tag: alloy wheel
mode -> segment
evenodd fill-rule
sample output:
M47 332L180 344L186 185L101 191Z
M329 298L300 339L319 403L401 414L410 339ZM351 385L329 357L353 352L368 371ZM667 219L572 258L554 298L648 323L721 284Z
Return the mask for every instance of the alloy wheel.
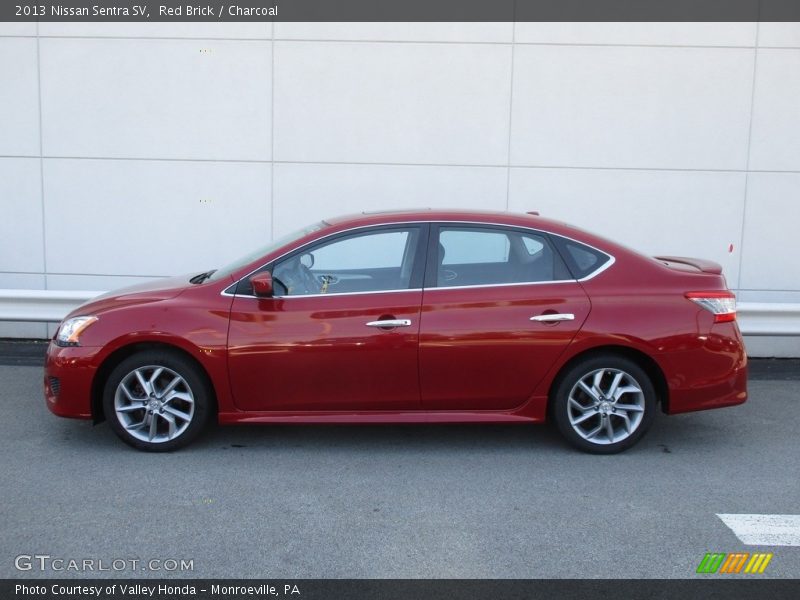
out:
M141 441L158 444L174 440L183 434L191 423L195 413L195 397L185 378L172 369L157 365L149 365L137 368L127 374L117 386L114 397L114 409L118 420L127 433Z
M593 444L606 445L620 442L630 437L641 424L645 411L645 395L639 382L630 374L623 370L612 368L600 368L592 371L580 378L570 391L568 399L568 414L569 422L575 432L582 438Z

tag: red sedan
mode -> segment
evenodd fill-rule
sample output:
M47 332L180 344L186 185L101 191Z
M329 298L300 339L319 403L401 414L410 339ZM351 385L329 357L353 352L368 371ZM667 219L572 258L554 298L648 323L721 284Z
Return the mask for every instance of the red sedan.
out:
M658 408L670 414L741 404L746 400L747 360L736 319L735 299L716 263L700 259L644 256L603 238L533 214L417 211L367 214L323 221L275 242L223 268L201 274L155 281L100 296L67 315L49 346L44 381L47 406L56 415L107 421L122 440L141 450L168 451L190 442L213 417L222 423L554 423L569 443L587 452L614 453L632 446L649 429Z

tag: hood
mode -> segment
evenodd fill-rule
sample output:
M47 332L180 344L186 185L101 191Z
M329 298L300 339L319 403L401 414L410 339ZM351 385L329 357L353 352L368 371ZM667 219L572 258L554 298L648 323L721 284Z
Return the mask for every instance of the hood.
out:
M95 314L111 308L118 308L128 305L160 301L174 298L192 285L189 280L195 273L154 280L110 291L95 297L73 310L67 317L89 314Z

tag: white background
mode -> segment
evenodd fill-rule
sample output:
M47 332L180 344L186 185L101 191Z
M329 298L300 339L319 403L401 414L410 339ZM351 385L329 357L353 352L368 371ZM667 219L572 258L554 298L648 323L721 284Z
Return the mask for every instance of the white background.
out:
M800 302L800 23L636 23L244 24L114 24L0 23L0 288L106 290L146 278L212 268L303 224L340 213L398 207L458 207L540 212L614 238L645 252L705 257L722 263L729 283L744 301ZM751 354L800 354L800 341L747 340ZM0 323L0 335L45 337L45 325Z

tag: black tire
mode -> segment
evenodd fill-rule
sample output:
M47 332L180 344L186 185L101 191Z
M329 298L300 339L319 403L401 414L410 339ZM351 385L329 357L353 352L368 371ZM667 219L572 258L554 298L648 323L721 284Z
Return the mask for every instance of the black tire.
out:
M105 417L115 434L126 443L139 450L154 452L166 452L185 446L195 438L206 426L214 407L213 394L206 376L194 362L179 353L166 350L150 350L136 353L124 360L113 369L105 383L103 393L103 405ZM174 389L163 394L175 380L175 376L181 379ZM137 376L137 371L144 379L147 387L142 386L141 381ZM151 432L155 427L155 437Z
M559 377L552 399L551 416L560 432L571 445L583 451L596 454L613 454L623 451L637 443L652 425L657 405L657 395L654 385L644 370L633 360L611 353L591 356L573 365ZM614 379L618 373L623 373L618 382L617 392L623 392L616 402L607 394L612 388ZM599 387L590 384L588 392L579 384L582 380L586 384L599 381ZM598 373L602 373L599 380L594 379ZM570 402L571 393L575 402ZM632 408L623 410L624 405Z

